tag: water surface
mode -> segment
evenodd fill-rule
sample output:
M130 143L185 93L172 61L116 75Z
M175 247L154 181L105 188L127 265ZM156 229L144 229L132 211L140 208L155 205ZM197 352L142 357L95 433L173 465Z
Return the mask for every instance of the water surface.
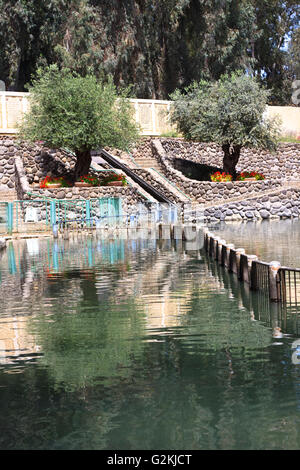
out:
M270 303L264 296L252 293L238 281L206 258L204 253L186 251L184 245L167 242L84 239L75 242L46 240L24 240L10 245L0 260L1 292L0 317L0 449L298 449L300 445L300 366L293 362L292 343L300 336L297 312L292 313ZM282 338L274 337L274 331L279 325L285 334Z
M247 254L254 254L264 261L268 262L273 261L279 261L282 265L300 268L300 219L288 219L276 220L271 220L253 221L237 223L225 223L223 222L212 227L212 231L221 236L229 243L234 243L236 248L245 248Z

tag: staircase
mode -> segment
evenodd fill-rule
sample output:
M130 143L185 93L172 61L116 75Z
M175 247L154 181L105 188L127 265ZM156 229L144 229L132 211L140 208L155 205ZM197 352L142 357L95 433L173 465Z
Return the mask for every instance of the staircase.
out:
M0 188L0 202L12 202L16 200L18 200L17 194L15 190L16 189L10 189L6 188L4 189Z
M133 158L138 166L138 167L146 169L153 168L161 172L162 170L161 166L156 158L148 156L143 157L141 156L137 156Z

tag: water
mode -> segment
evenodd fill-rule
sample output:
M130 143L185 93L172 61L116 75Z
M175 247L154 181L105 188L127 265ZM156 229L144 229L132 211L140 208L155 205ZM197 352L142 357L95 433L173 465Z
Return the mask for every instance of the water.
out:
M222 237L229 243L234 243L237 248L245 248L247 254L255 254L262 260L268 262L276 260L281 262L282 265L300 268L300 219L286 219L284 220L277 220L240 223L221 223L212 228L212 231Z
M0 449L213 449L300 449L300 366L295 363L292 344L300 335L297 315L268 302L264 296L252 293L201 253L186 251L183 243L84 239L73 242L45 240L22 240L10 245L0 260L1 285L0 328ZM274 337L274 331L280 325L284 334L283 338Z

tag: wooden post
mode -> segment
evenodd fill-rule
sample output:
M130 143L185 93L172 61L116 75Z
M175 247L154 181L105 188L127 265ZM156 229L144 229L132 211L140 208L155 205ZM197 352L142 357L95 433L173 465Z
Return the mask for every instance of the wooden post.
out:
M238 276L239 279L241 277L240 266L240 257L245 254L245 249L241 248L237 248L239 249L236 249L236 273Z
M279 302L280 300L280 295L277 289L278 274L278 270L279 270L281 266L280 262L276 261L273 261L269 263L269 292L270 300L275 302Z
M222 249L225 244L226 246L226 240L222 239L221 238L218 244L218 262L221 266L222 262Z
M228 268L229 266L229 260L230 250L235 248L235 245L233 244L227 244L226 247L226 254L224 266Z
M236 253L236 250L230 250L229 257L229 263L228 270L231 272L236 273L237 271Z
M246 282L248 282L249 281L248 276L248 259L246 254L241 254L240 259L240 280Z
M218 246L220 241L220 237L214 237L213 242L213 250L212 255L214 260L217 260L218 258Z
M255 255L249 255L247 256L248 260L248 282L250 285L251 288L252 286L252 275L253 277L252 270L252 262L258 260L258 257Z

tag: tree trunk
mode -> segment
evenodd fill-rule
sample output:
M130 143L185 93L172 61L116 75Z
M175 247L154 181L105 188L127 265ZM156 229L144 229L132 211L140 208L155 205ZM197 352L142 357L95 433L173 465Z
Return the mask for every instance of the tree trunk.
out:
M88 174L92 160L90 150L85 150L87 151L76 151L76 155L77 159L75 166L74 173L74 182L76 182L80 177Z
M241 146L239 145L233 145L231 148L230 144L225 144L221 146L224 153L223 162L223 171L232 175L233 179L235 179L237 174L236 171L236 166L238 162L240 156Z

